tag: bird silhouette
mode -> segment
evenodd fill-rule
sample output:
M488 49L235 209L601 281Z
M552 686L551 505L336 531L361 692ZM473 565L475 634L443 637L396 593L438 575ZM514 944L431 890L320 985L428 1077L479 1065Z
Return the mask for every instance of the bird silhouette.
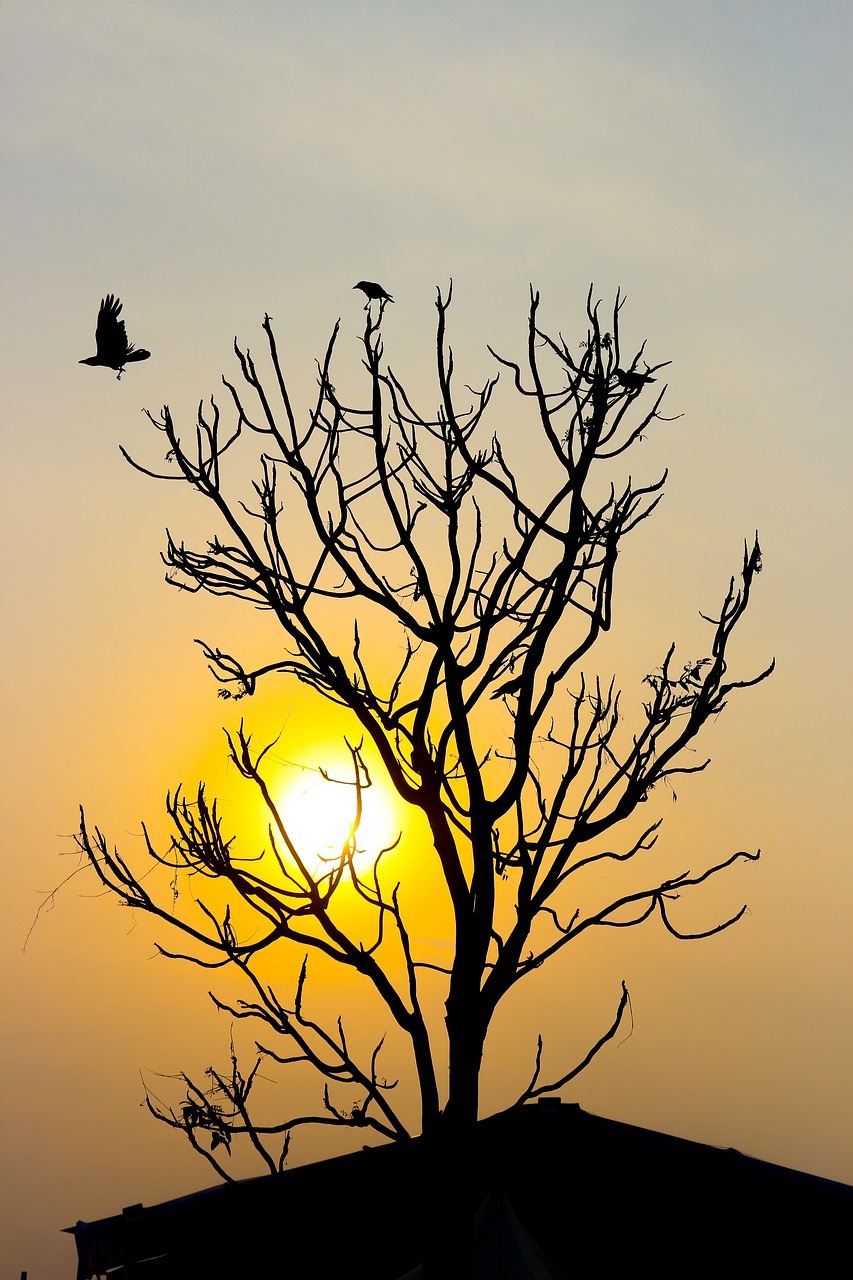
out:
M640 391L645 386L657 380L648 373L644 374L637 370L631 370L625 371L617 369L615 373L616 380L630 393Z
M97 351L96 355L79 361L90 366L103 366L116 370L119 380L127 363L148 359L151 353L143 349L137 349L128 342L124 321L118 318L123 306L118 298L108 294L100 303L95 335Z
M393 303L394 299L377 283L363 280L357 283L353 288L362 290L365 294L368 300L365 310L369 308L371 301L378 300L382 303L389 302Z

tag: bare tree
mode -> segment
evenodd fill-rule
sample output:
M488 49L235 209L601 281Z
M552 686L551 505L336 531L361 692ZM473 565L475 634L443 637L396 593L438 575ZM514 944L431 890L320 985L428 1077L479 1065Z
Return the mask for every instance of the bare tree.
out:
M425 416L384 358L381 328L387 298L369 302L362 344L367 393L360 409L344 402L330 375L339 324L319 365L317 401L304 419L297 415L269 316L264 321L270 373L234 343L241 379L225 382L234 412L227 427L217 405L200 406L195 430L183 438L167 406L150 420L168 441L168 472L209 502L218 531L198 550L168 535L164 559L174 586L238 599L271 612L286 646L257 667L204 642L203 652L224 698L247 698L268 675L291 676L349 713L353 822L337 857L317 868L292 836L271 788L269 745L257 749L243 725L227 735L230 759L266 808L270 839L262 857L243 856L202 783L190 798L180 788L166 800L172 838L164 849L145 831L148 858L168 870L172 884L194 879L198 913L180 908L194 896L158 899L150 881L81 816L79 844L104 886L125 904L158 918L189 939L183 958L206 967L232 966L248 983L247 999L216 1006L263 1029L252 1068L244 1073L232 1045L231 1067L200 1082L182 1076L185 1101L174 1108L149 1098L149 1106L229 1178L223 1155L242 1134L272 1170L280 1168L292 1130L309 1122L370 1130L388 1140L420 1132L443 1154L462 1153L477 1116L484 1044L497 1005L518 982L590 930L638 925L653 915L677 938L704 938L732 926L746 910L695 933L679 927L676 900L753 852L733 852L708 865L665 876L651 853L662 821L641 808L661 782L705 769L687 750L733 691L759 683L774 665L747 680L728 677L728 647L762 565L757 537L712 617L705 656L678 663L673 644L648 682L635 729L624 726L616 684L583 671L592 647L608 628L619 544L655 510L666 476L644 486L618 477L625 456L662 418L661 365L623 353L618 293L606 331L590 290L585 341L573 346L539 328L539 295L531 290L525 365L490 352L499 368L480 390L459 392L446 328L452 292L437 294L437 409ZM357 857L363 797L378 766L405 805L424 816L430 836L408 855L436 867L453 922L452 961L444 967L423 953L407 923L406 888L385 874L384 850ZM351 1047L342 1018L331 1028L311 1019L305 991L307 956L321 952L370 986L407 1045L421 1108L417 1127L407 1122L381 1067L381 1041L363 1061ZM311 1064L323 1082L322 1106L315 1115L286 1114L267 1124L250 1114L249 1100L260 1063ZM534 463L521 467L483 426L502 369L509 373ZM624 982L609 1021L582 1060L545 1076L540 1037L528 1085L510 1107L563 1087L619 1032L629 1001ZM264 975L263 956L278 947L300 948L306 958L294 993L278 994ZM641 884L588 907L590 878L609 862L642 867ZM400 661L393 671L369 652L378 620L400 636ZM244 445L261 450L250 496L227 466ZM444 1019L429 1020L425 982L443 982ZM199 886L206 876L229 889L229 905L212 907Z

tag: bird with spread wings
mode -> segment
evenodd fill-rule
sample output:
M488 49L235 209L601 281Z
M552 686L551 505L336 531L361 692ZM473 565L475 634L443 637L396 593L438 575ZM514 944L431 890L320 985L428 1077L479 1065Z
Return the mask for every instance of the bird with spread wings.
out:
M126 364L148 359L151 353L144 349L136 349L128 340L124 321L118 318L123 306L118 298L108 294L102 301L99 310L95 334L97 354L79 361L90 366L103 366L116 370L119 380Z

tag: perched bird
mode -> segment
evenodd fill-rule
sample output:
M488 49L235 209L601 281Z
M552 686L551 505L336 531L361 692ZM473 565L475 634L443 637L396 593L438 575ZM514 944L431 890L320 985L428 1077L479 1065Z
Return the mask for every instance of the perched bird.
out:
M657 380L648 373L644 374L636 370L624 371L617 369L615 373L616 380L629 392L638 392L645 386Z
M148 359L151 353L143 349L136 349L128 342L124 321L118 318L122 308L121 302L111 294L102 300L99 310L96 329L96 339L97 355L79 361L90 366L104 366L118 371L119 379L126 363Z
M365 294L368 300L366 311L369 307L371 301L378 300L383 303L388 302L393 302L394 300L378 283L361 280L352 288L362 290Z

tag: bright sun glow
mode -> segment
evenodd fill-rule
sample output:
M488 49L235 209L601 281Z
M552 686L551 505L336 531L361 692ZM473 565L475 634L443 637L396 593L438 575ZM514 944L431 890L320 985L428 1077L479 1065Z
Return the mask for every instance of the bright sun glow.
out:
M308 867L313 870L337 860L355 819L356 807L356 787L326 780L318 772L307 770L290 770L281 786L276 788L275 800L289 836ZM362 816L356 836L357 865L362 872L371 865L380 851L394 843L400 831L400 819L390 796L375 783L362 791ZM342 769L336 776L348 777Z

